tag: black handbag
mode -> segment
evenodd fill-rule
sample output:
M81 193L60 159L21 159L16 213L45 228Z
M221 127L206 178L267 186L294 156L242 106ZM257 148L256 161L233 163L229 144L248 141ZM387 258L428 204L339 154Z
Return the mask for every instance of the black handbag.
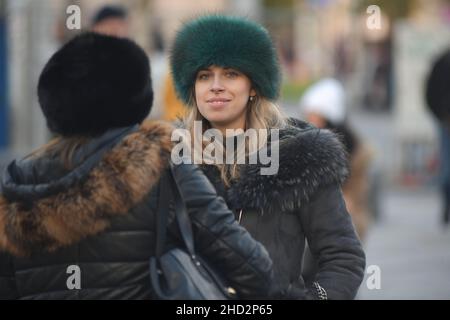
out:
M156 247L155 256L150 258L150 271L151 285L155 294L157 299L172 300L216 300L237 299L235 292L231 287L227 286L222 276L218 273L203 259L198 255L195 252L191 222L177 184L173 177L172 168L168 172L161 180L161 186L159 198L159 212L157 215L157 224ZM169 204L172 197L175 205L175 215L185 247L177 247L163 253L167 230L167 224L169 212Z

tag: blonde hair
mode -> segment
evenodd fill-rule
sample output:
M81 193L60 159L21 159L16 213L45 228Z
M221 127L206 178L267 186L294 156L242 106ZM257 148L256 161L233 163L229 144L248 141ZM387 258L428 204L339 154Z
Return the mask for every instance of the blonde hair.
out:
M257 129L259 133L258 136L258 146L249 145L246 140L244 148L236 148L238 152L244 152L244 156L248 159L249 152L260 149L267 144L268 135L269 129L282 128L286 125L286 118L277 105L264 97L255 96L254 101L249 101L247 105L246 122L246 126L243 130L250 129ZM190 103L191 109L184 119L185 126L191 133L193 147L195 140L202 141L196 145L202 146L202 150L196 150L193 148L194 152L202 152L205 147L206 142L203 138L203 133L212 127L208 120L201 115L195 102L194 94L191 94ZM231 164L213 164L219 169L222 181L229 187L231 182L239 177L239 172L237 163ZM194 121L201 121L203 131L200 137L195 137L194 126ZM235 151L234 159L239 156Z
M73 164L72 162L74 153L83 145L89 141L88 137L79 136L67 138L67 137L58 136L54 138L46 144L40 147L25 157L27 159L38 158L42 156L55 157L59 157L60 161L62 162L65 169L69 170L73 168Z

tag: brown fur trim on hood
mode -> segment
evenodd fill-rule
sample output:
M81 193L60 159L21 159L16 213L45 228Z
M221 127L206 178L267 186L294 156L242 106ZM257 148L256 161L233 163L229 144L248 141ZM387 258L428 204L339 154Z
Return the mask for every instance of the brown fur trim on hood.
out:
M157 183L163 170L168 166L172 147L171 136L172 128L168 123L156 122L145 122L138 131L128 135L111 150L106 153L102 159L89 174L86 179L70 188L48 197L41 198L31 203L17 202L9 202L4 196L0 194L0 249L18 256L30 255L36 251L44 249L50 251L76 243L85 238L102 232L109 226L111 218L128 213L130 209L139 203Z

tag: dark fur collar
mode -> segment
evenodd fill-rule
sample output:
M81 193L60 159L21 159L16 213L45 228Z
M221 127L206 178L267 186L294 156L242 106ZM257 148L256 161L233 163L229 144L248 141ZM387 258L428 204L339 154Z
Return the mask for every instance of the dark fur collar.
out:
M332 184L342 184L348 175L348 157L342 144L335 134L327 130L321 130L310 126L303 122L297 121L292 125L280 131L279 150L280 157L279 170L276 175L260 175L260 165L243 165L240 170L240 178L232 184L227 193L229 204L233 209L251 208L261 209L265 212L288 211L298 208L309 200L321 187Z
M172 129L170 125L160 122L149 122L143 124L139 130L127 136L112 149L105 154L100 162L94 167L85 180L56 194L27 203L22 201L11 202L0 194L0 250L4 250L19 256L31 254L37 249L50 251L75 243L88 236L94 235L106 229L113 217L127 214L131 208L139 203L158 181L161 173L168 164L172 145L170 138Z

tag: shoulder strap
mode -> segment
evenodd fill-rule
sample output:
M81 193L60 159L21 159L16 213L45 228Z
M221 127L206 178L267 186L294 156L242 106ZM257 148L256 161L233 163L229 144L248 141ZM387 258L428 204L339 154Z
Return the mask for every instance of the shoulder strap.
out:
M156 245L155 256L158 258L163 254L166 237L170 203L172 199L174 200L176 217L177 222L182 238L187 250L192 257L195 257L195 251L191 221L188 215L185 204L180 193L178 185L174 178L172 165L168 171L160 177L161 179L158 199L158 211L156 219L157 226L156 233Z
M182 237L187 249L191 256L195 256L195 251L193 235L192 226L191 221L188 215L186 207L177 183L174 178L173 171L173 167L171 166L168 176L170 183L172 187L175 206L176 217L180 231Z
M171 192L170 187L168 184L167 174L162 174L160 180L160 184L158 198L158 203L156 219L157 228L156 229L156 244L155 255L158 259L162 255L164 248L166 238L167 224L169 212L169 208L170 198L169 196Z

